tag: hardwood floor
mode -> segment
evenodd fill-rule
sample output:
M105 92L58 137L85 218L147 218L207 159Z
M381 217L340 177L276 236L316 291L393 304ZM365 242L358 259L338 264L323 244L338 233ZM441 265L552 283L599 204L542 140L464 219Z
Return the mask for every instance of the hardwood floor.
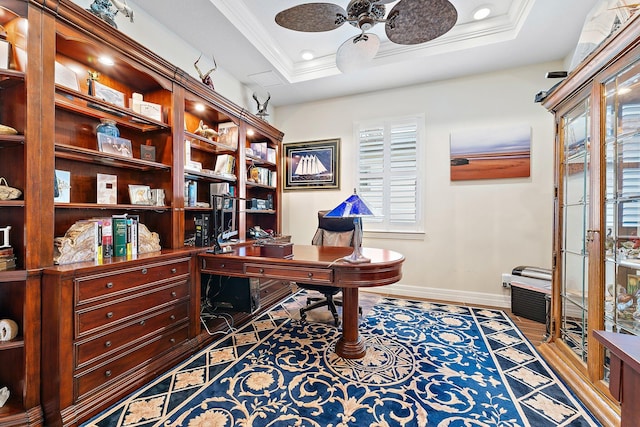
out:
M540 344L545 341L546 335L546 325L542 323L527 319L521 317L513 314L510 309L502 309L512 320L529 340L533 344L536 346Z

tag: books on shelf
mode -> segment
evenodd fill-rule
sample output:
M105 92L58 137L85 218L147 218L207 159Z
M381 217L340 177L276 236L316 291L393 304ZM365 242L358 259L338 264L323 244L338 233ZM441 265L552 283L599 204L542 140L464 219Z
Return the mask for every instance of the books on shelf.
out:
M7 248L0 248L0 271L12 270L16 268L16 258L13 251L12 246Z
M103 258L111 258L113 255L113 235L112 220L109 216L104 218L100 218L101 226L102 230L101 234L102 240L101 244L102 254Z
M89 220L96 224L95 236L96 238L96 255L95 259L100 263L104 260L114 257L125 257L128 259L134 259L138 254L139 243L138 240L138 233L139 215L122 214L109 217L103 217L93 218Z
M277 184L277 172L263 167L255 166L251 168L251 179L256 183L262 185L275 187Z
M118 257L125 257L127 254L127 220L126 216L115 216L112 218L113 234L113 256Z
M215 174L224 175L233 175L235 171L235 157L229 154L219 154L216 159L216 163L214 171Z
M109 204L113 205L117 204L117 175L103 174L97 173L97 204Z
M266 160L271 163L276 163L276 151L274 148L268 147L267 148L267 155Z
M267 143L265 142L252 142L251 144L250 142L250 147L253 151L253 156L263 160L267 160Z
M127 221L127 247L126 257L129 259L136 257L138 253L138 230L139 216L128 216Z

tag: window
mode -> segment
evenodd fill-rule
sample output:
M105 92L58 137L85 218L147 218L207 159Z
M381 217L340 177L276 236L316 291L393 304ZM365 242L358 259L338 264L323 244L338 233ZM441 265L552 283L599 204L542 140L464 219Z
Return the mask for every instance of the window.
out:
M376 122L358 123L355 127L358 144L358 174L357 181L358 193L368 204L376 216L364 218L364 222L369 231L416 232L423 232L421 204L422 192L421 149L424 132L424 116L414 116L405 118L382 120Z

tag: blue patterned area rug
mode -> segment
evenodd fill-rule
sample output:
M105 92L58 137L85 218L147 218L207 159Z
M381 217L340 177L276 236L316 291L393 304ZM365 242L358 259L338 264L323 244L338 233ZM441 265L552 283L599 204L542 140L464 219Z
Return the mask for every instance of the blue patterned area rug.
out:
M502 311L380 297L361 321L360 330L367 343L367 355L361 360L346 360L335 355L334 348L340 331L329 323L298 321L297 311L306 296L297 294L235 332L231 333L88 422L84 426L125 426L129 427L174 426L194 427L253 426L431 426L436 427L515 426L595 426L599 425L545 363L530 343Z

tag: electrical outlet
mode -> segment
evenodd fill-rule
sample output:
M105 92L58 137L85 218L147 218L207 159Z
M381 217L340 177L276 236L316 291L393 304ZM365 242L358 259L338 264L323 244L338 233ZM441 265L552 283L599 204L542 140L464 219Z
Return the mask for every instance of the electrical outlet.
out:
M511 275L509 274L502 274L502 287L504 288L508 288L510 285Z

